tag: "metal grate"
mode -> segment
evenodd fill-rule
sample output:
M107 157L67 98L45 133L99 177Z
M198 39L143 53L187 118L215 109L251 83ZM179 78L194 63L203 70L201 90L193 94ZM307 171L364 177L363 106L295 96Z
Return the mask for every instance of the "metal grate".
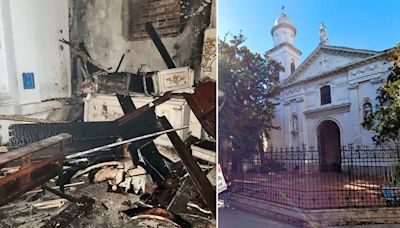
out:
M398 206L400 199L400 191L396 185L396 179L400 180L399 169L399 144L389 146L375 146L371 147L350 145L341 147L341 157L339 168L335 171L323 168L319 149L314 147L306 147L270 149L262 157L258 156L242 161L237 170L231 172L232 187L233 191L239 194L276 203L307 209L341 208L356 207Z

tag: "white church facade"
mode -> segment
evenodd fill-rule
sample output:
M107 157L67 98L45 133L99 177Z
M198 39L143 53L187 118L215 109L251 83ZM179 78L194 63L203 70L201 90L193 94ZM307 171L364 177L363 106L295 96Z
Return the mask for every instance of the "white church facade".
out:
M275 47L267 51L267 55L279 62L284 67L285 71L280 73L280 94L276 102L276 109L274 125L280 126L280 130L272 130L269 146L276 147L295 147L303 145L319 147L327 156L331 156L330 161L334 163L340 158L340 146L349 144L362 145L372 145L372 132L363 128L361 124L365 115L374 109L376 101L377 90L386 79L390 72L391 62L386 59L385 52L349 48L329 45L327 33L322 23L320 30L320 43L315 49L304 61L300 62L301 51L294 46L294 39L296 35L296 29L286 14L282 12L271 31Z

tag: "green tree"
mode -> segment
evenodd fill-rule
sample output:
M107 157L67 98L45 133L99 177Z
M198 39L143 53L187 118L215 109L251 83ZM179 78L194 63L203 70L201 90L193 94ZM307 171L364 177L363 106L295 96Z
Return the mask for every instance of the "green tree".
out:
M244 35L240 34L232 37L231 41L219 40L218 72L219 90L224 91L223 106L219 113L219 134L220 146L225 141L232 139L232 143L233 151L231 155L234 169L238 168L237 165L243 158L248 158L257 153L262 153L262 139L263 135L269 138L269 133L272 128L276 128L272 124L275 109L274 104L270 101L272 97L277 94L277 87L279 80L279 72L283 69L278 63L267 57L250 51L243 43L245 40Z
M362 124L363 127L374 132L373 140L378 144L394 140L399 139L400 121L400 44L395 48L388 52L389 59L393 61L393 65L390 69L390 73L386 81L377 91L378 95L376 99L378 103L377 104L374 112L366 116Z

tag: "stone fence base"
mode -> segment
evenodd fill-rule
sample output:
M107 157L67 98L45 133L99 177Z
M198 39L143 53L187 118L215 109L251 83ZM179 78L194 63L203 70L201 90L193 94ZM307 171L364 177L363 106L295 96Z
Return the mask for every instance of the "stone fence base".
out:
M237 208L285 222L301 227L324 227L331 226L377 224L400 224L400 212L399 208L393 207L382 207L360 208L331 209L311 210L306 210L279 204L244 196L237 194L232 194L230 201L230 205Z

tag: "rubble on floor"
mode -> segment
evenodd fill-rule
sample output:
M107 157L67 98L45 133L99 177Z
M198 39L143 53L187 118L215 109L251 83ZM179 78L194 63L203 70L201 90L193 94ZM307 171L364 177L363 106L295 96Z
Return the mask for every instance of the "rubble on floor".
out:
M151 24L146 24L146 29L169 70L149 73L136 73L110 72L90 57L86 51L64 40L61 41L70 45L72 53L80 57L80 68L85 78L82 89L87 94L86 99L90 99L92 93L100 92L115 94L124 113L123 116L112 121L86 122L58 122L41 120L37 123L11 125L10 130L10 141L7 148L1 148L0 161L0 206L0 227L188 227L215 227L216 205L215 180L216 90L216 83L212 81L198 83L194 88L193 70L188 67L177 68ZM207 133L207 139L196 139L192 137L184 142L176 132L188 127L184 125L174 129L166 116L156 116L155 108L173 97L185 99ZM151 102L139 108L135 106L131 98L131 93L141 93L147 96L158 96ZM171 141L173 148L159 150L153 140L165 133ZM60 140L60 136L63 140L59 147L52 140ZM69 142L64 144L65 139L70 138Z
M56 123L22 124L12 125L10 151L0 154L0 178L0 182L7 179L16 172L25 170L14 163L8 164L4 157L19 151L43 151L28 164L37 164L56 153L58 147L43 148L32 146L57 136L48 137L57 134L72 135L71 141L62 147L66 158L63 163L63 174L42 185L42 182L23 190L26 194L0 208L1 226L19 226L58 227L74 226L96 227L100 225L106 227L119 227L133 224L138 227L156 224L160 227L215 227L215 188L210 181L215 163L215 151L213 160L212 150L215 150L215 143L197 139L185 144L175 132L167 118L155 116L154 107L158 104L157 100L147 106L136 109L130 101L121 103L127 111L126 115L114 121L106 122ZM166 133L175 148L168 152L175 156L175 161L171 161L160 153L152 141L162 133ZM193 156L190 148L200 148L210 156ZM4 185L0 184L0 193L6 195ZM41 184L43 189L31 190ZM161 102L170 94L157 99ZM50 161L57 165L58 160ZM47 181L54 176L47 176ZM60 185L59 189L54 185Z

